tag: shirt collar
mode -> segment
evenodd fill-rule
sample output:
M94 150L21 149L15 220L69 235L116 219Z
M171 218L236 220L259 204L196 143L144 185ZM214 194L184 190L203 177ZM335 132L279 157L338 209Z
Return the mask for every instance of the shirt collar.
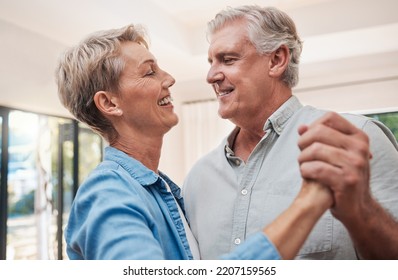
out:
M109 146L105 148L104 160L108 160L113 161L120 165L124 169L135 179L142 185L145 186L153 184L159 179L159 175L154 172L135 159L129 156L125 153L113 147Z
M233 146L233 142L234 142L237 135L240 129L240 128L236 126L233 130L229 135L227 138L225 147L225 151L227 155L234 156L234 152L231 147Z
M296 96L293 95L284 103L268 118L263 127L263 130L266 131L269 129L273 129L279 136L281 134L291 116L297 111L303 107L303 106L300 102ZM236 136L240 129L239 127L235 127L233 131L229 135L226 140L225 151L227 155L234 156L234 152L231 148Z
M145 166L140 162L133 158L129 156L125 153L113 147L109 146L105 148L104 160L110 160L115 162L121 166L124 169L136 180L143 186L149 186L155 184L161 187L161 178L166 181L175 197L179 199L181 198L181 190L167 175L160 171L159 170L159 174L157 174ZM165 185L163 190L167 190Z
M303 107L303 106L300 102L296 96L291 96L288 100L279 107L268 119L265 123L263 128L264 132L271 128L279 135L281 134L285 127L287 123L287 122L294 113Z

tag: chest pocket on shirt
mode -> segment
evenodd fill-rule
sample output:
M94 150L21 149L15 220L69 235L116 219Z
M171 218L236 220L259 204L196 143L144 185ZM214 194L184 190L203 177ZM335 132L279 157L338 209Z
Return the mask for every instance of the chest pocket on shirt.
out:
M324 252L330 251L332 248L332 240L333 222L333 218L329 210L328 212L327 210L314 227L311 232L300 251L299 250L298 256L302 257L308 254Z
M330 211L326 211L323 215L317 222L298 254L298 258L305 258L305 255L330 251L332 247L333 218ZM255 228L254 224L263 226L271 222L291 204L295 197L295 195L287 194L272 194L268 193L263 199L261 204L256 205L262 205L261 209L258 208L249 215L248 224L248 228Z

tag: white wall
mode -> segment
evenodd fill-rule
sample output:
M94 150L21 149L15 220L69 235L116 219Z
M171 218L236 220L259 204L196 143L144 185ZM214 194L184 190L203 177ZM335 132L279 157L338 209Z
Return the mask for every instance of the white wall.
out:
M60 116L70 116L59 102L53 75L57 57L65 48L78 42L82 35L109 26L116 27L135 21L151 23L148 27L152 41L153 51L161 66L175 76L177 83L172 89L177 113L182 114L181 105L185 102L213 98L213 92L205 80L207 68L206 42L204 29L205 23L222 6L227 6L220 0L215 6L213 1L196 1L194 5L185 0L182 5L170 6L169 2L150 0L144 5L138 0L120 1L121 5L114 5L113 2L89 0L83 2L76 0L66 1L56 0L1 0L0 5L0 105ZM310 0L306 1L274 1L288 11L293 18L304 41L304 45L299 86L294 91L303 103L327 109L343 111L368 112L398 110L398 0ZM183 149L183 125L182 122L165 137L160 167L180 184L185 176ZM237 4L259 3L263 5L268 1L233 1Z

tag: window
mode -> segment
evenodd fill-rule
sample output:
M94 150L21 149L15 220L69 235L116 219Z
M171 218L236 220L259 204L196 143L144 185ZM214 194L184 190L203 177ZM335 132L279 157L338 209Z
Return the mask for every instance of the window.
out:
M397 140L398 142L398 112L390 112L388 113L384 113L368 115L367 116L375 119L378 120L386 125L392 132Z
M80 182L88 173L102 158L102 140L99 136L71 119L48 116L4 108L0 108L2 129L2 140L7 139L6 143L3 143L1 151L2 157L1 187L0 198L3 206L0 213L6 212L0 220L0 227L2 234L0 238L1 245L5 244L6 249L0 254L0 259L61 259L66 258L63 232L67 219L72 201Z

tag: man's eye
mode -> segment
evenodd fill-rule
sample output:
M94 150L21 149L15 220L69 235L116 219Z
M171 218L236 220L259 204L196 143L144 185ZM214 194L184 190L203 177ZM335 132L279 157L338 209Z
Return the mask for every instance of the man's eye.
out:
M234 59L232 58L224 58L223 61L224 64L232 64L234 61Z

